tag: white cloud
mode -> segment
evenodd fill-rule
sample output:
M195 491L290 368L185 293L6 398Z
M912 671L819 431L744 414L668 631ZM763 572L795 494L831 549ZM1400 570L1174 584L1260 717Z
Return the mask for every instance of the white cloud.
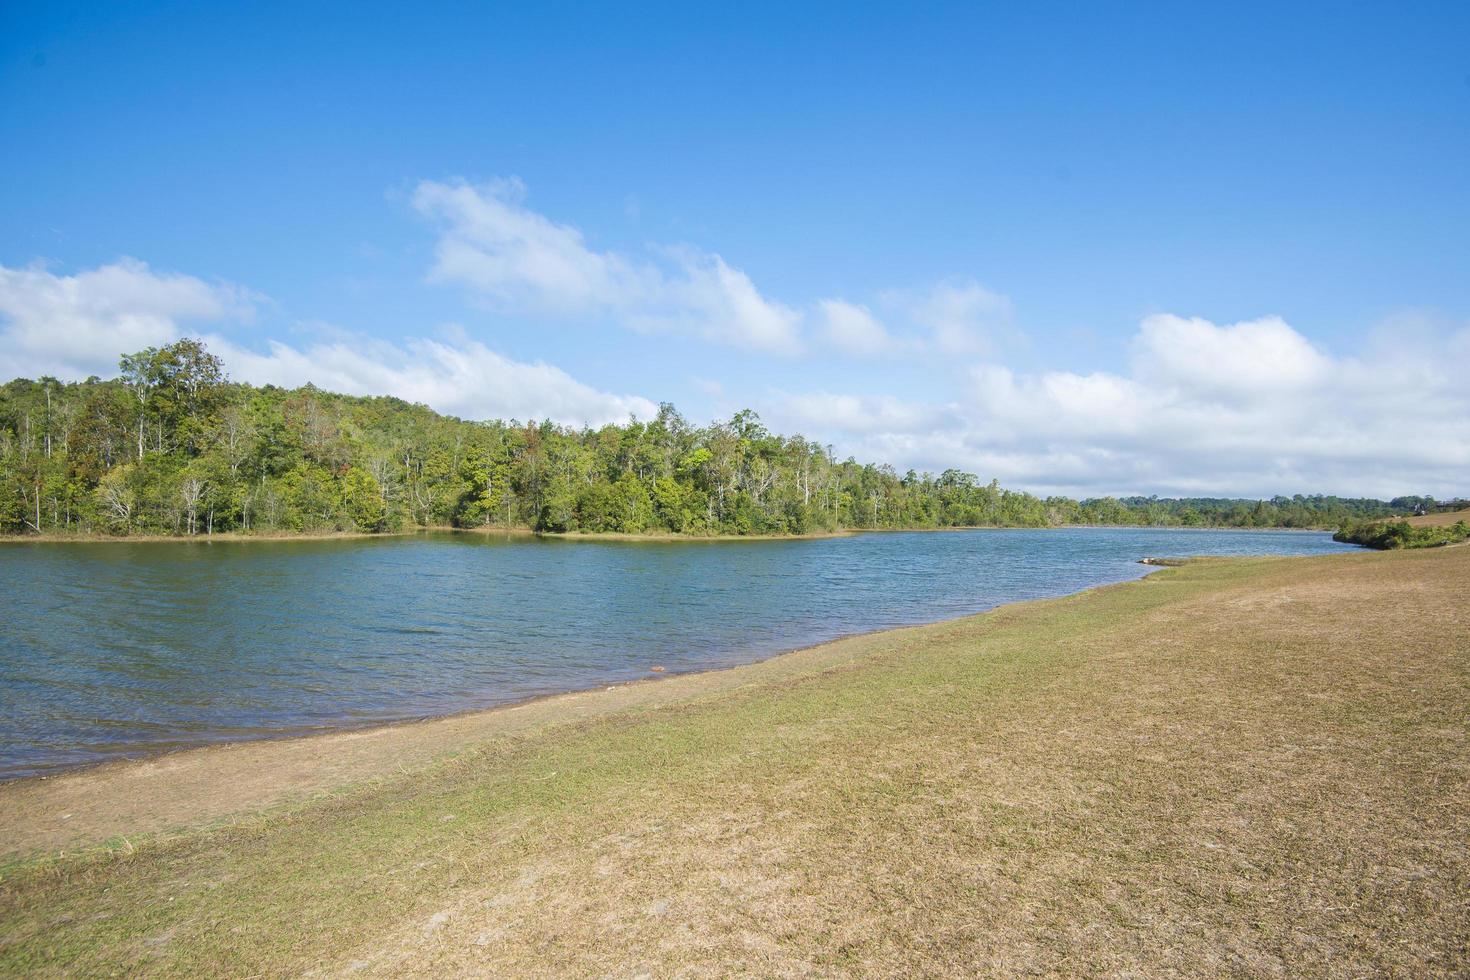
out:
M588 248L579 229L557 224L519 204L525 187L513 179L476 187L463 183L421 182L413 194L414 207L423 215L439 222L441 230L430 280L467 286L490 304L515 312L563 314L594 313L608 307L639 306L647 302L658 289L658 277L653 270L640 269L615 254L598 253Z
M745 273L729 266L718 256L683 247L661 250L681 269L678 276L663 280L641 308L630 308L625 314L628 323L638 329L679 333L692 327L706 339L721 344L790 355L801 351L800 329L801 315L784 305L765 299Z
M889 293L890 302L903 308L916 324L928 331L928 342L940 352L950 354L973 354L991 348L997 333L1010 328L1012 320L1012 303L1007 297L989 290L973 280L943 281L922 294Z
M818 393L782 397L772 419L831 439L858 457L931 470L958 467L1038 492L1094 493L1255 494L1322 492L1392 496L1407 493L1463 494L1470 490L1470 386L1462 382L1470 363L1470 328L1436 336L1433 342L1374 351L1371 357L1330 356L1277 317L1220 327L1204 320L1162 316L1145 319L1134 339L1132 369L1127 373L1018 372L988 363L971 368L959 397L931 404Z
M1311 385L1324 379L1331 369L1331 361L1277 316L1220 327L1200 318L1187 319L1167 314L1146 317L1135 342L1135 370L1141 378L1228 394L1253 395L1274 390L1287 390Z
M477 186L462 182L423 181L413 193L414 208L438 225L440 234L430 281L460 284L493 309L506 313L557 316L607 316L633 329L687 332L724 345L785 354L800 352L801 313L762 295L748 276L716 255L685 246L654 248L646 258L634 259L590 247L579 229L554 222L523 205L524 187L517 181L499 181Z
M218 338L209 338L209 346L223 357L233 377L254 383L294 387L310 382L324 390L363 395L392 395L468 419L548 419L570 425L624 422L633 414L648 420L657 414L657 405L646 398L605 393L579 382L560 369L541 362L527 363L511 360L470 339L452 343L427 339L410 339L401 346L384 342L338 341L297 348L272 340L265 355L244 349Z
M817 392L813 393L786 395L782 397L782 411L814 424L819 422L824 429L857 434L889 436L910 436L954 424L951 407L908 402L886 395L852 395ZM887 460L876 459L864 461L883 462Z
M870 355L882 353L893 347L893 341L884 326L868 308L839 299L821 300L817 305L823 323L823 335L828 344L840 351L858 355Z
M112 375L116 370L120 354L166 343L178 337L186 323L250 320L259 298L235 285L207 283L194 277L173 273L155 273L143 262L124 257L116 262L70 276L58 276L39 264L17 269L0 267L0 375L15 377Z
M892 332L868 307L838 296L792 307L764 295L746 272L731 265L722 256L685 245L651 245L636 257L593 247L579 228L558 223L524 205L525 185L511 178L477 185L462 181L420 181L412 195L413 207L439 229L429 281L462 286L476 301L501 314L587 320L606 319L636 331L685 334L730 347L792 356L808 348L805 335L812 333L829 351L862 358L881 353L971 355L993 349L996 336L1012 329L1012 301L970 279L942 281L927 289L889 291L878 297L898 328Z
M995 350L998 341L1014 333L1011 299L968 279L940 281L926 288L886 290L877 296L885 317L881 319L868 307L841 298L823 299L813 309L822 340L836 352L856 356L891 354L924 357L973 356Z
M212 285L184 274L152 272L144 263L128 259L71 276L56 275L39 266L14 270L0 265L0 378L52 375L65 379L115 375L120 354L171 342L188 333L202 334L209 347L223 358L231 376L246 381L296 387L309 381L324 389L364 395L393 395L467 418L550 419L572 425L626 420L630 413L651 419L658 407L646 398L602 392L581 383L552 365L513 361L462 335L452 341L416 339L394 345L335 330L328 340L301 347L268 340L266 353L258 353L206 328L248 319L260 298L236 286Z

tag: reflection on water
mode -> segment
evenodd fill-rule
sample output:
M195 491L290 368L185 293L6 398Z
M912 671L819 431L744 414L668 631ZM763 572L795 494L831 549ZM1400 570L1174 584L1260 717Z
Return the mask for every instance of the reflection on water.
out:
M1145 555L1311 553L1341 550L1326 534L1122 529L871 534L841 539L686 543L575 541L437 534L403 538L299 541L0 545L0 779L180 745L364 724L497 704L546 693L650 676L652 664L676 672L736 664L850 633L931 621L1146 574L1136 560Z

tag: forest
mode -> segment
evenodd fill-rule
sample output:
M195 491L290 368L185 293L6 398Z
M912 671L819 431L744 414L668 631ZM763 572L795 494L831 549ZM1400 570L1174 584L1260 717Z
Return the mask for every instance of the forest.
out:
M666 403L652 419L581 429L534 421L465 421L392 397L355 397L304 387L292 390L230 382L220 360L195 339L122 356L118 378L70 382L16 379L0 387L0 535L90 536L389 532L431 527L506 527L551 532L708 535L799 534L839 530L993 526L1042 527L1068 524L1325 528L1436 505L1431 497L1406 497L1388 501L1300 495L1267 500L1037 497L958 471L898 474L891 466L836 458L830 449L801 436L773 435L750 410L706 427L693 425Z

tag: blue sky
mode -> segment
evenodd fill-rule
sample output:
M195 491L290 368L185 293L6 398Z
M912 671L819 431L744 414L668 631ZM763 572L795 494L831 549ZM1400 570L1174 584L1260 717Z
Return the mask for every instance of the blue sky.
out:
M5 3L0 24L0 374L104 374L121 345L191 333L215 339L236 377L405 395L466 416L534 414L595 423L668 399L700 422L750 405L780 430L800 429L860 457L931 469L958 466L1028 489L1080 492L1470 492L1470 406L1459 389L1470 360L1470 8L1463 4L840 6L581 6Z

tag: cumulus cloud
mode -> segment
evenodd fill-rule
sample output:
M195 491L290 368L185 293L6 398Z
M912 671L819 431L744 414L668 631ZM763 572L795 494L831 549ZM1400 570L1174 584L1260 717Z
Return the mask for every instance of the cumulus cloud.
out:
M523 205L524 187L516 180L475 185L462 182L423 181L413 193L413 206L440 229L430 281L458 284L492 308L504 313L558 316L607 316L633 329L688 332L720 344L790 355L801 351L801 313L761 294L749 277L717 255L686 246L655 248L639 259L590 247L580 229L553 221Z
M686 245L651 245L635 256L594 248L580 229L550 219L525 205L525 186L510 178L476 185L461 181L420 181L411 196L415 210L438 228L434 260L427 276L431 282L461 286L480 304L502 314L584 320L608 320L637 331L687 334L721 345L789 356L818 347L826 352L856 357L890 354L973 355L993 348L995 336L1012 328L1011 300L969 279L945 280L925 289L884 291L877 299L894 324L891 330L870 307L838 296L792 306L766 296L743 270L729 264L722 256Z
M851 356L900 355L911 357L934 357L973 356L996 349L998 339L1013 332L1012 304L1008 297L992 291L973 280L943 280L923 289L888 289L877 296L882 318L867 306L842 298L828 298L815 303L811 314L819 337L830 350Z
M1202 390L1248 396L1275 390L1289 390L1310 386L1326 379L1332 367L1330 360L1278 316L1219 327L1205 320L1164 314L1145 318L1135 342L1135 362L1138 375L1145 380L1158 380L1165 383L1186 384Z
M155 273L143 262L125 257L116 262L70 276L56 275L40 264L18 269L0 266L0 374L11 377L110 375L116 371L119 354L175 340L187 324L250 320L259 297L235 285L207 283L195 277L174 273Z
M1080 494L1152 492L1180 494L1331 492L1392 496L1407 493L1463 494L1470 464L1470 387L1462 382L1470 362L1470 329L1460 329L1425 344L1376 350L1371 356L1334 356L1323 352L1278 317L1227 325L1170 316L1146 318L1134 339L1128 373L1017 372L998 364L982 364L969 369L958 397L939 403L896 402L822 393L782 397L775 414L792 425L823 433L858 455L933 470L956 466L1036 491Z
M929 432L952 424L956 421L952 407L909 402L887 395L855 395L819 392L787 395L782 398L784 411L812 423L820 422L825 428L855 434L886 436L906 436Z
M472 419L549 419L571 425L624 422L633 414L645 419L654 417L658 406L646 398L605 393L579 382L560 369L542 362L528 363L508 359L476 341L461 339L455 343L429 339L411 339L401 345L357 339L295 347L271 340L264 354L245 349L219 338L209 338L209 345L229 364L232 376L252 383L296 387L310 382L322 389L360 395L391 394L411 402L427 404L442 412Z
M421 182L413 194L413 206L423 215L438 222L441 230L429 279L469 287L489 303L517 312L548 313L594 313L604 308L643 304L659 286L656 270L640 268L614 254L598 253L588 247L580 230L555 223L521 205L525 187L518 181L509 180L474 186L464 183Z
M821 319L824 338L828 344L840 351L861 355L870 355L882 353L891 349L895 343L886 328L867 307L838 299L827 299L819 302L817 306Z
M683 247L661 250L679 267L679 275L665 280L643 307L630 310L625 314L630 325L646 330L677 332L692 326L707 340L727 345L790 355L801 351L800 327L802 316L788 307L764 298L746 274L729 266L718 256Z
M889 292L884 296L888 304L899 309L924 332L920 342L944 354L973 354L989 349L998 333L1010 329L1012 320L1012 304L1008 297L992 291L972 280L943 281L924 292Z
M393 395L467 418L550 419L574 425L626 420L631 413L650 419L658 409L649 399L598 391L549 364L516 362L462 335L450 340L410 339L398 345L338 331L330 340L298 347L271 340L262 354L214 331L233 321L248 320L259 297L235 286L213 285L183 274L155 272L135 259L65 277L38 266L15 270L0 265L0 377L51 375L67 379L115 375L120 354L168 343L188 333L202 336L236 379L292 387L311 382L324 389L364 395Z

